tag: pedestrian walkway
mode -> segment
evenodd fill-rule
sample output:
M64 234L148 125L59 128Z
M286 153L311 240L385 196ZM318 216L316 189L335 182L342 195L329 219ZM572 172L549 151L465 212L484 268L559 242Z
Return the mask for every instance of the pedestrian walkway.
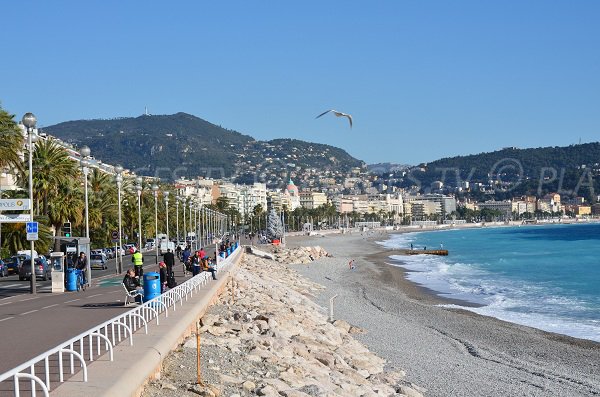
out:
M148 324L148 334L143 333L143 328L133 335L134 346L122 342L114 347L114 362L109 361L108 355L102 356L88 366L88 381L83 383L83 375L81 371L51 392L51 396L69 397L92 396L118 397L136 395L141 391L146 381L160 372L162 360L188 336L194 332L196 321L201 318L215 298L226 288L243 254L241 250L231 265L219 272L219 277L217 281L210 280L207 285L181 306L178 305L175 311L169 310L168 317L160 317L160 325Z

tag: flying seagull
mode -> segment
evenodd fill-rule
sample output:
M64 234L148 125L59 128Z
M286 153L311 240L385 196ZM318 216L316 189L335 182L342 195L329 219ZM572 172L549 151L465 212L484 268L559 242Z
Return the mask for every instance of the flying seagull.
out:
M331 109L332 110L328 110L317 116L316 118L318 118L328 113L333 112L333 114L337 117L347 117L349 121L351 129L352 127L352 116L349 114L344 113Z

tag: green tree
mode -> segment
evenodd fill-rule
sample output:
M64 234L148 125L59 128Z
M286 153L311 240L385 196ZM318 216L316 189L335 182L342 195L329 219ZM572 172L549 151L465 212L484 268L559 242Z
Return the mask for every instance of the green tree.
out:
M20 157L20 153L23 147L23 136L21 131L14 120L14 115L10 114L0 107L0 168L14 168L18 170L22 168L23 163Z

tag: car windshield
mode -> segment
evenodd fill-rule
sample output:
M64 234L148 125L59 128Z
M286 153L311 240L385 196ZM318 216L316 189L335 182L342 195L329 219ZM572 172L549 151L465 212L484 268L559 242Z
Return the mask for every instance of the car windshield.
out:
M99 255L93 254L95 255L91 255L91 259L94 260L100 260L102 259L101 255Z

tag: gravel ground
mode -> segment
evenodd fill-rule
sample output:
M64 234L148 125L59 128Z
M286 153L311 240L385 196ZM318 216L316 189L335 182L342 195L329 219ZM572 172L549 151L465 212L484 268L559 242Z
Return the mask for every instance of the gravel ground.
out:
M401 269L385 264L389 255L373 241L385 239L385 234L360 235L361 234L302 237L287 237L288 247L318 245L326 249L335 258L324 258L307 265L290 265L303 275L327 288L315 299L318 304L328 308L330 296L338 295L335 301L335 316L367 330L367 334L355 336L371 350L386 359L390 365L404 369L409 380L427 389L427 396L600 396L600 344L550 333L477 315L467 311L442 308L435 305L445 301L405 280ZM357 270L351 271L348 267L349 259L355 259Z

